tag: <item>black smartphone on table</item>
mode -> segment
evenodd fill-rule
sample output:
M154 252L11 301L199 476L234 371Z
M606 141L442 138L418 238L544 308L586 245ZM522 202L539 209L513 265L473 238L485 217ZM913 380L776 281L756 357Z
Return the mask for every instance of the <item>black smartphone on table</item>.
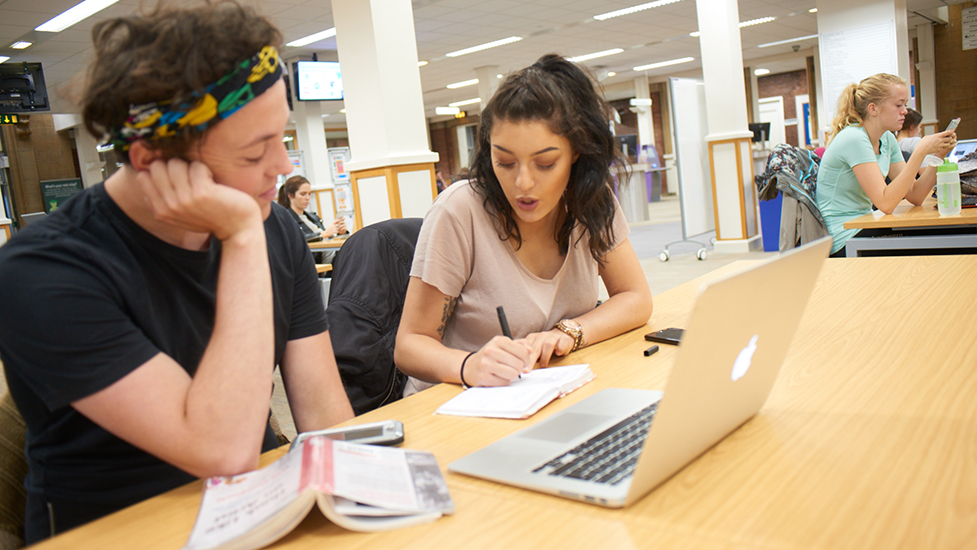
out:
M678 345L684 332L684 329L672 327L646 334L645 339L649 341L674 345Z

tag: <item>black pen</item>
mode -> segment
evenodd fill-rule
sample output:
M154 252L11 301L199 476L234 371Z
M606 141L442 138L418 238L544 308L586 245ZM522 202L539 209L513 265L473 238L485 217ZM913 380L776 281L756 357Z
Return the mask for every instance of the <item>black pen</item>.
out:
M644 351L644 356L647 357L652 355L655 353L659 350L659 346L658 345L654 345Z
M511 339L512 337L505 313L503 307L499 306L497 309L498 316L502 331L503 335Z

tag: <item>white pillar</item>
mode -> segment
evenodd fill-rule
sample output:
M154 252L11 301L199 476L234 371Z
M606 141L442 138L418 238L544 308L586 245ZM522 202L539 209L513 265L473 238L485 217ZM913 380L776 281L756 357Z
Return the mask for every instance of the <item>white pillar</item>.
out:
M347 124L352 158L346 167L350 170L361 170L386 166L438 161L438 154L429 150L417 56L416 41L410 0L332 0L333 16L337 31L337 47L342 68Z
M82 180L84 188L88 188L100 182L104 179L103 172L104 161L101 160L96 149L97 141L87 130L84 125L80 125L73 128L72 130L79 162Z
M919 75L916 94L917 100L916 109L923 115L922 122L925 135L939 132L936 102L935 51L933 32L933 24L928 21L917 26L917 53L919 61L916 65Z
M337 31L337 47L342 68L346 112L351 158L346 167L349 172L355 212L354 229L390 218L423 217L437 195L434 163L438 161L438 154L430 150L422 96L411 0L332 0L333 16Z
M696 0L706 100L709 158L716 223L716 252L742 253L761 248L758 219L758 206L753 178L751 136L748 126L738 8L737 0Z
M293 115L295 122L297 149L301 151L305 175L314 189L329 188L333 187L326 143L324 126L322 120L322 103L318 101L300 101L293 97Z
M639 145L656 145L654 133L654 122L651 105L645 106L637 106L636 110L638 127ZM639 100L645 100L650 101L650 88L647 74L643 74L633 80L634 84L635 98ZM663 155L663 150L659 152Z
M480 110L484 109L490 99L497 89L500 81L498 77L499 73L499 67L495 65L479 67L475 69L476 77L479 81L477 86L480 100Z

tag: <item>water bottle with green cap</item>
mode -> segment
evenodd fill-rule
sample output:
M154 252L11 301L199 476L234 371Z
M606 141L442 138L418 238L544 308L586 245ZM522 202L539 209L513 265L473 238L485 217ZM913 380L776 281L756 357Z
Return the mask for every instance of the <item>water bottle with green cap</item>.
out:
M945 159L943 163L937 167L937 181L936 185L938 208L940 216L952 216L961 213L961 188L958 168L957 164L953 163L949 159Z

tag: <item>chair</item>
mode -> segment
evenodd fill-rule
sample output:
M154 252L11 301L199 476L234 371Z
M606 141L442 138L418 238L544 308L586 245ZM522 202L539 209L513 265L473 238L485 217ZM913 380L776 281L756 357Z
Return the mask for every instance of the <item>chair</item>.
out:
M24 547L24 530L26 499L26 491L23 483L28 471L25 453L25 438L26 428L23 420L9 392L5 392L0 401L0 549L5 550Z
M343 384L355 413L359 415L399 399L402 395L407 379L394 365L393 354L417 238L423 220L418 217L386 220L363 228L351 235L333 260L332 278L326 312L329 323L331 339Z
M786 144L780 144L774 148L768 158L766 171L755 178L758 189L758 197L762 200L773 200L779 192L783 194L779 242L779 251L785 251L829 235L826 225L815 200L817 173L821 158L813 152Z

